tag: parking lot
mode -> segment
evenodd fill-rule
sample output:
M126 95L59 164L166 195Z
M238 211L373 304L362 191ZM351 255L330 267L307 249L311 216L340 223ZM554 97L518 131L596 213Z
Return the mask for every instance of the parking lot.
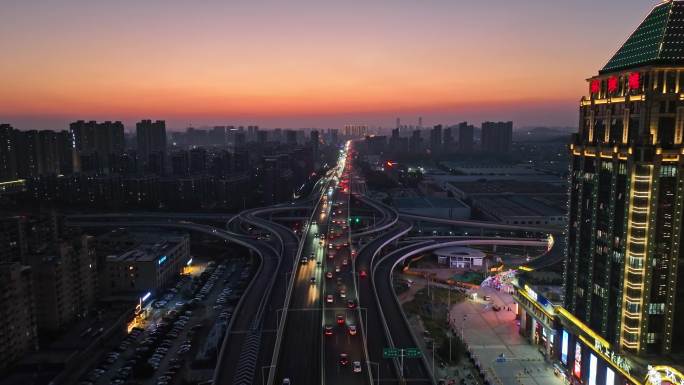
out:
M145 307L145 319L132 329L127 336L110 347L98 362L79 382L83 385L121 385L125 384L164 385L179 383L183 375L194 368L213 368L217 354L235 306L247 285L255 267L246 259L235 259L220 263L210 262L204 265L204 269L195 270L193 275L182 275L174 285Z

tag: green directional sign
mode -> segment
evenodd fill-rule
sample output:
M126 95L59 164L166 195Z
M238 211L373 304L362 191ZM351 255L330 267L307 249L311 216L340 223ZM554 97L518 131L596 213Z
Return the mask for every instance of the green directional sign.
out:
M406 358L418 358L422 357L422 351L418 348L403 348L405 349L397 348L383 348L383 358L399 358L403 357Z

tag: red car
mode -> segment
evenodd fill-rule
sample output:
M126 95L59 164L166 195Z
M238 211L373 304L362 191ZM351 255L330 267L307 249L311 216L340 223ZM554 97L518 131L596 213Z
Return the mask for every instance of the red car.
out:
M345 321L344 316L342 315L337 315L337 319L336 320L338 325L344 325Z
M329 325L326 325L324 328L324 333L326 336L330 336L333 335L333 327Z
M362 279L363 278L367 277L367 273L366 270L361 270L359 273L359 275Z

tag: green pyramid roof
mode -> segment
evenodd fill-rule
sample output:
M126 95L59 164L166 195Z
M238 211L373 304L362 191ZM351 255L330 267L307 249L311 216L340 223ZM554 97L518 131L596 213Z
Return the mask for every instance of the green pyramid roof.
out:
M627 40L602 69L600 73L617 71L645 65L684 65L684 0L669 0L655 7L642 22Z

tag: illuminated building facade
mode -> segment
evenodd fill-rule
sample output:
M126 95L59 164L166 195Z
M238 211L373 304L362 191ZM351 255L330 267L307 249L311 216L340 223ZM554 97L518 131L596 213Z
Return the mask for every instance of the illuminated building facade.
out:
M133 294L141 296L148 292L155 294L176 280L190 258L189 249L189 235L181 233L135 233L128 236L113 232L102 237L99 241L100 245L104 245L127 244L136 246L121 253L107 255L104 260L105 264L104 290L105 294Z
M550 308L540 308L540 303L523 283L519 283L516 294L520 314L553 317L555 342L549 352L570 383L591 385L646 384L684 384L684 271L684 249L681 245L684 196L684 0L668 0L656 6L596 76L589 78L587 94L580 102L579 130L571 141L570 194L563 304Z

